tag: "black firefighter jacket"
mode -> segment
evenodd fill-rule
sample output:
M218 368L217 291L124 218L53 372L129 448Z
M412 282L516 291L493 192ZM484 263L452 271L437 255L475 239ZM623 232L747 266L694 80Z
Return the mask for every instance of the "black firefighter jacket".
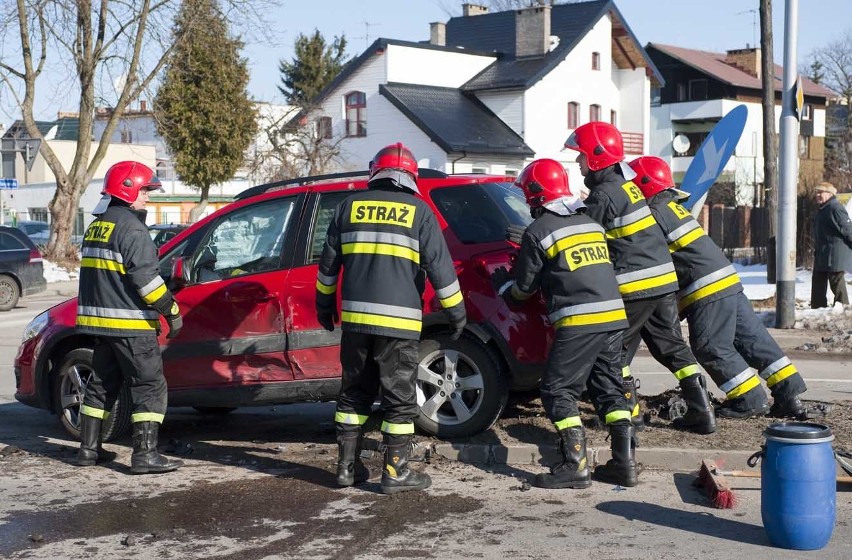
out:
M591 192L585 201L589 216L604 227L621 295L625 301L662 296L677 291L677 277L663 237L652 216L642 193L636 185L615 171L616 165L597 171L590 171L585 181Z
M419 339L422 319L422 275L424 271L431 283L441 304L453 324L463 323L466 318L465 306L453 262L436 218L431 209L424 201L395 187L374 187L350 196L339 205L329 226L318 270L316 301L317 310L335 309L338 275L343 267L342 306L341 318L343 331L380 335L404 339Z
M832 197L818 209L814 222L814 235L815 247L814 270L818 271L837 272L847 270L852 270L852 231L852 223L845 209L836 197Z
M603 229L600 225L584 214L562 216L546 211L528 227L524 234L518 258L513 269L514 281L511 287L511 297L516 300L526 300L540 288L545 296L549 321L556 329L570 327L577 332L596 333L625 329L628 325L623 301L619 293Z
M76 325L78 331L99 335L126 337L156 334L160 329L159 315L173 315L178 313L177 304L160 276L157 250L144 223L145 212L137 212L126 206L112 205L89 225L83 240Z
M742 291L743 287L733 266L722 251L704 231L689 211L678 203L678 192L671 190L664 190L647 201L655 219L665 236L679 282L678 307L682 317L694 306L705 304Z

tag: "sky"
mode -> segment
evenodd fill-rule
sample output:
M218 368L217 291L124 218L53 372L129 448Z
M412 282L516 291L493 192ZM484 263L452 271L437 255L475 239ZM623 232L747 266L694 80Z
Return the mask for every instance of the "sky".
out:
M283 104L283 97L277 89L280 80L276 62L281 59L292 60L293 42L299 33L310 34L317 28L327 40L343 34L349 43L347 51L351 56L356 56L378 37L411 41L429 40L429 23L437 21L445 22L451 17L461 15L461 0L325 0L319 2L305 2L301 0L281 0L281 6L268 15L278 31L274 43L248 43L244 52L249 61L251 74L250 92L256 100ZM719 52L759 44L759 0L615 0L616 5L642 45L652 42ZM799 43L797 51L800 66L809 53L833 40L839 39L848 30L852 30L852 20L849 16L849 0L799 0ZM785 1L775 0L773 4L774 57L777 64L783 64L784 49L783 40Z

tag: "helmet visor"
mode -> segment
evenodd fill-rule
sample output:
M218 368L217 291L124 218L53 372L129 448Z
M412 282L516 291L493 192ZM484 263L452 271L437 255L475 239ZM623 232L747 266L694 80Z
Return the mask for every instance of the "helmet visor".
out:
M165 192L161 182L159 178L155 175L141 188L143 188L150 192Z
M573 132L564 143L564 147L568 149L579 150L580 148L577 139L576 132Z

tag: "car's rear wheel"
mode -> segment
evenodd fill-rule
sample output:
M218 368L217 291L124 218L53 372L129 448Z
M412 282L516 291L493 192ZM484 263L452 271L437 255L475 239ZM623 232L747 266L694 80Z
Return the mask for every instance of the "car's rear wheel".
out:
M92 362L93 350L89 348L78 348L69 352L63 357L55 371L53 382L55 412L63 428L75 439L80 438L80 409L88 382L93 372ZM128 385L123 384L117 400L109 416L102 426L103 441L108 441L119 437L126 432L130 424L131 400Z
M0 274L0 311L9 311L15 307L20 297L20 289L16 281L11 277L4 274Z
M445 334L431 336L420 343L416 393L420 411L416 423L419 429L436 436L449 438L469 436L488 429L499 417L505 406L508 394L508 383L500 361L486 346L473 337L463 336L455 342Z

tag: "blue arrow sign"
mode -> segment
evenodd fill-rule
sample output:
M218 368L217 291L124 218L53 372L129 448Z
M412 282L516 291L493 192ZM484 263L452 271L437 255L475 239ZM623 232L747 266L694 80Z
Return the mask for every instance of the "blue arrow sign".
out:
M683 205L690 210L699 200L703 198L721 173L735 149L744 130L748 114L747 108L743 105L739 105L730 111L720 120L703 141L685 174L679 189L691 194L689 198Z
M0 178L0 189L18 189L18 182L16 178Z

